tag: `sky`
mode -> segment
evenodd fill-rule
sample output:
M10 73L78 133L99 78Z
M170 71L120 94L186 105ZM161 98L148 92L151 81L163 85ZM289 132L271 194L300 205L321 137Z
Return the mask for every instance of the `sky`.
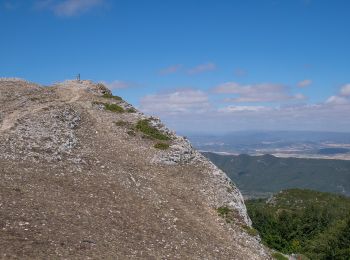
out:
M73 78L80 72L82 78L104 83L113 90L114 95L119 95L145 113L159 117L170 127L182 133L222 133L245 130L302 130L350 132L350 1L346 0L140 0L0 0L0 77L18 77L45 85Z

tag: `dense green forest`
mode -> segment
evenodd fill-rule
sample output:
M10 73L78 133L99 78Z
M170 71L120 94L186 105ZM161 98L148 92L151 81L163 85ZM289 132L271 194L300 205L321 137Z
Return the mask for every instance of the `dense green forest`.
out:
M246 201L248 212L253 222L253 227L257 229L264 243L271 248L287 254L296 253L302 254L312 259L350 259L350 199L344 196L327 193L308 190L292 189L280 192L269 199L256 199Z
M245 197L267 197L281 190L295 188L317 190L317 191L339 193L350 197L350 161L340 160L314 159L290 158L280 158L269 155L256 156L242 155L237 156L231 155L223 155L212 153L202 153L229 176L237 185Z

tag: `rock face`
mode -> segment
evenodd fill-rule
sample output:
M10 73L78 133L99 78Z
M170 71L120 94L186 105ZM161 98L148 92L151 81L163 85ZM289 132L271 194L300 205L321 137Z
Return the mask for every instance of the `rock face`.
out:
M188 141L166 128L159 119L146 116L121 99L111 96L111 92L102 85L87 81L68 81L47 87L17 79L0 79L0 258L29 258L130 259L270 259L269 253L259 242L259 238L251 236L246 232L251 224L240 192L227 176L194 149ZM154 148L159 141L136 127L141 120L146 120L151 128L166 136L166 149ZM230 209L233 217L229 222L217 213L220 206Z

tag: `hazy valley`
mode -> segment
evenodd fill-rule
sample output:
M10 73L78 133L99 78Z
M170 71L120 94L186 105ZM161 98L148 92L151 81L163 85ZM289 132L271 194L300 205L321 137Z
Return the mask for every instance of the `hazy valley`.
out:
M212 152L224 154L240 155L238 154L259 155L270 154L279 157L311 158L330 159L335 159L350 160L350 133L323 132L301 131L246 131L242 132L234 132L227 134L212 135L208 134L203 135L189 134L188 137L197 149L206 152Z

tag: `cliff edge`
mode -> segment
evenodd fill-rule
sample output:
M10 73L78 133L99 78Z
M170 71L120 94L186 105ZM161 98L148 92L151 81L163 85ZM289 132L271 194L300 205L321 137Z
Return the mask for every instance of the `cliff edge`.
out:
M269 254L259 241L259 237L248 234L251 223L241 193L225 174L194 149L186 138L178 136L163 125L159 119L144 115L122 99L115 96L101 84L96 84L90 81L67 81L47 87L21 80L0 78L0 258L21 258L128 259L270 259Z

